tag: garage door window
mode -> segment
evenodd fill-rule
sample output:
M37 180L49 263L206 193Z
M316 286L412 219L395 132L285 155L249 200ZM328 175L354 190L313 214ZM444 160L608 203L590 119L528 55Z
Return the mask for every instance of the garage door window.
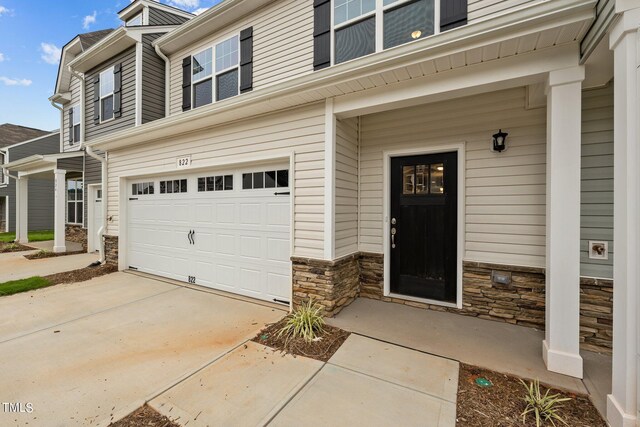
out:
M160 181L160 194L186 193L187 193L188 189L187 183L187 179L177 179L179 180L174 180Z
M289 187L289 170L279 170L277 171L271 171L248 173L243 173L243 189L253 189L274 188L276 187L281 188L285 188Z
M139 195L153 195L154 193L154 183L152 182L146 182L142 183L136 183L132 184L132 195L136 196Z
M198 192L222 191L226 191L233 190L233 175L218 175L220 176L198 177Z

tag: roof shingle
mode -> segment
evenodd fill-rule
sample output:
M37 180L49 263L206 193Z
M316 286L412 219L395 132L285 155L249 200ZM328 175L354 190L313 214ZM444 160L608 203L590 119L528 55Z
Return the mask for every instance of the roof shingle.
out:
M38 129L21 126L8 123L0 125L0 148L4 148L4 147L36 138L49 134L52 132Z

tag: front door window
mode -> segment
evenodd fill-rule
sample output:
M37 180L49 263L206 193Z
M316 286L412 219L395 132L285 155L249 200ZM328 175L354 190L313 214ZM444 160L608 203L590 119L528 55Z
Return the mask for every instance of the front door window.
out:
M391 163L391 199L390 250L391 256L390 289L392 293L402 295L452 303L456 302L457 292L457 152L428 155L392 158Z

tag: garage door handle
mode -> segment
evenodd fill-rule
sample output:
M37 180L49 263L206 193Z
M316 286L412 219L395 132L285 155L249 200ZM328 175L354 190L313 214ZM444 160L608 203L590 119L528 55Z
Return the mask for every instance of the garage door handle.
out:
M275 196L282 195L290 195L290 192L275 192L274 194Z
M192 244L196 245L195 244L195 230L192 230L191 232L191 236Z
M193 245L195 243L193 239L194 230L190 230L187 236L188 238L189 243Z

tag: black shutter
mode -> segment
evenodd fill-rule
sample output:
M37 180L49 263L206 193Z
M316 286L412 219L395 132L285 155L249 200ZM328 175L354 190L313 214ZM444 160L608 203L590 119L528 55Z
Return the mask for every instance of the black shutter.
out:
M72 144L74 143L73 114L73 108L72 106L69 110L68 118L69 122L68 128L69 134L69 143Z
M445 31L451 29L467 24L467 6L468 0L440 0L440 27L441 31Z
M114 67L114 97L113 101L114 117L115 118L121 117L122 113L122 68L122 64L116 64Z
M252 90L253 80L253 26L240 31L240 88L241 94Z
M183 99L182 110L186 111L191 109L191 79L192 75L191 64L192 57L190 56L184 58L182 66L183 68L183 80L182 89Z
M331 0L314 0L313 4L314 10L314 30L313 34L314 40L314 63L313 61L314 71L331 66Z
M94 77L93 85L94 87L94 123L99 125L100 121L100 79L99 74Z

